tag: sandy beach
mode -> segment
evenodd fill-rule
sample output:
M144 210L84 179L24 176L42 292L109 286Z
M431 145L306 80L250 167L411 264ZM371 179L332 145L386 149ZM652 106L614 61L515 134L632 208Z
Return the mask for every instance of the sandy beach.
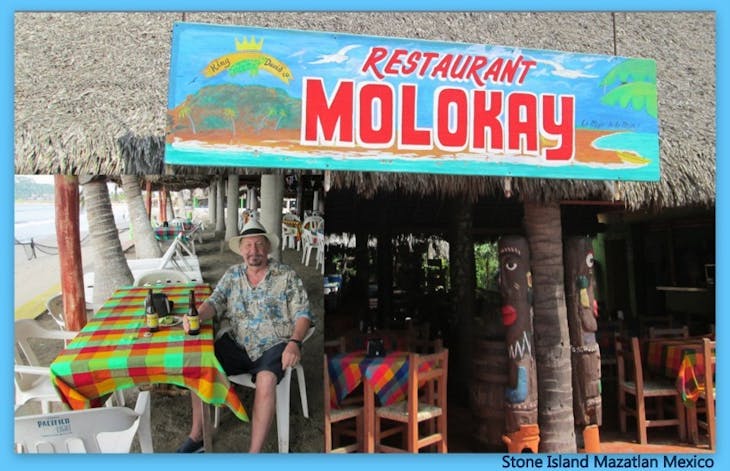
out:
M52 296L60 292L60 266L58 256L46 254L36 249L36 256L29 259L26 253L27 246L15 245L14 252L14 299L15 319L28 318L34 318L45 310L45 303ZM84 270L92 270L91 265L90 249L88 244L82 247L82 261ZM42 243L55 246L57 242L43 240Z
M57 253L58 244L55 235L55 224L53 218L53 201L16 201L15 206L16 228L16 242L14 248L14 303L15 319L34 318L46 309L46 301L60 292L60 265ZM123 249L128 249L134 245L127 227L128 227L126 204L112 203ZM84 274L93 270L91 251L91 244L88 234L88 224L85 212L80 215L81 234L82 263ZM31 238L36 245L34 249L29 245Z
M324 331L324 312L321 274L314 266L313 262L308 266L301 265L301 252L289 250L283 252L283 262L293 267L303 280L308 293L317 330L304 346L302 362L305 373L310 418L303 417L299 399L299 392L296 382L292 380L290 428L290 452L321 452L323 448L323 427L322 358ZM173 452L186 437L191 423L189 390L174 388L168 390L154 387L152 397L152 433L155 452ZM36 318L47 328L57 328L51 317L45 311L45 292L54 294L60 291L58 256L43 255L28 261L22 247L16 246L15 255L15 268L16 318L18 306L27 305L34 297L43 300L43 305ZM240 262L240 257L226 248L221 251L221 238L216 238L212 231L208 230L203 233L203 243L196 243L196 250L204 281L214 285L230 265ZM228 409L222 409L221 424L214 437L214 452L238 453L247 451L250 437L250 423L241 422ZM43 362L48 365L63 347L60 343L45 345ZM241 399L248 412L252 410L253 390L237 387ZM264 452L277 452L277 433L274 423L264 448ZM19 409L15 415L40 414L39 404L29 403ZM124 391L127 404L133 406L137 392L136 388ZM85 247L82 251L84 270L92 270L88 254L89 248ZM126 252L133 258L135 252L131 249ZM132 451L139 451L137 443Z

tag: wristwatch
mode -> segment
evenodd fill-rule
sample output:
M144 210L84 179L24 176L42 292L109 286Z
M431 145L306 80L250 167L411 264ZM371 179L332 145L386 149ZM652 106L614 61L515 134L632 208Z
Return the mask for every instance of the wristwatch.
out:
M287 341L296 343L299 348L301 349L302 345L302 341L297 339L291 338Z

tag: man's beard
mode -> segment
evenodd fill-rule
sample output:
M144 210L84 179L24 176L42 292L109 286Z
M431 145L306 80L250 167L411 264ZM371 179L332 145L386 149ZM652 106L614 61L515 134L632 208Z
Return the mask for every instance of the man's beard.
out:
M264 256L260 255L254 255L247 258L247 264L250 266L258 267L263 265L266 259Z

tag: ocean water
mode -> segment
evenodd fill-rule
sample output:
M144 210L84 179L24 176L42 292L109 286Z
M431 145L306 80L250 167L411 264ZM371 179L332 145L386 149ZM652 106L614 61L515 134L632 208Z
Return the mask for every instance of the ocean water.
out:
M55 208L53 202L16 202L14 206L14 238L20 242L29 242L31 238L37 241L47 241L55 245L56 232L55 227ZM113 209L116 226L121 229L128 227L128 213L126 204L113 204ZM81 209L79 218L80 230L82 239L88 232L88 222L85 210Z
M476 158L472 155L467 158L432 158L428 157L410 158L384 152L374 152L369 155L330 155L314 150L310 152L299 150L293 151L263 147L253 148L244 148L233 146L204 147L192 145L165 145L165 161L169 164L200 166L261 167L332 170L425 173L463 175L485 175L569 179L656 181L660 175L658 142L655 135L639 133L617 133L618 137L610 139L603 138L599 140L603 149L633 150L651 161L646 165L584 163L576 162L549 162L541 161L540 165L510 157L495 157L488 160Z

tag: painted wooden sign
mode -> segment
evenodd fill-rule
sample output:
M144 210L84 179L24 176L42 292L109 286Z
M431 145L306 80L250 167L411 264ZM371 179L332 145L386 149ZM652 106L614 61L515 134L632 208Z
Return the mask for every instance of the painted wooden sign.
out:
M297 168L621 180L659 180L656 66L653 60L480 45L234 26L176 23L173 33L165 161L179 165Z

